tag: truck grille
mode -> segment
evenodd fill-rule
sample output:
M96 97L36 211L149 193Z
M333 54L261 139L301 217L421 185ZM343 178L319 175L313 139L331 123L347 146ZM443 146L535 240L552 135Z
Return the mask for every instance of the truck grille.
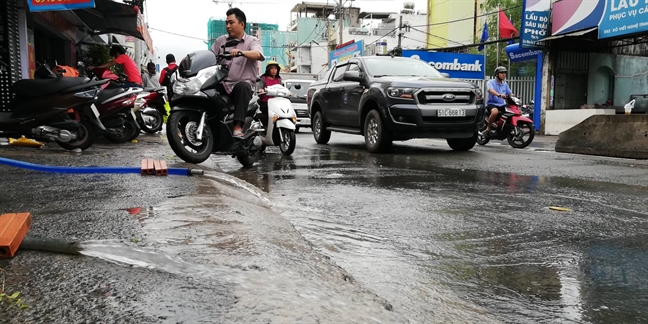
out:
M297 117L302 118L309 118L308 111L306 110L295 110Z
M473 104L475 100L475 93L469 90L451 89L425 89L417 93L417 98L420 104L435 105L466 105Z

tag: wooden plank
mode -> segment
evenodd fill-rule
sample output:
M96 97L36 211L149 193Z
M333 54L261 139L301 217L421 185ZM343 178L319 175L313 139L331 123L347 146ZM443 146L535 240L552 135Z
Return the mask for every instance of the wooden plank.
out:
M13 214L6 214L0 215L0 258L12 258L18 250L22 242L30 229L32 222L31 213L15 213Z

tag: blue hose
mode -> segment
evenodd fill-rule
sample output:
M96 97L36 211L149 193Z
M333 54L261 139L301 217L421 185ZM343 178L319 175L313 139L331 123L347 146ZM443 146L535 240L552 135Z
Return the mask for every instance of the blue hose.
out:
M74 174L96 174L100 173L107 174L141 174L141 169L137 167L76 167L54 166L41 165L0 157L0 164L15 167L37 171ZM202 174L202 170L193 170L189 168L168 168L168 175L183 175L188 176L194 174Z

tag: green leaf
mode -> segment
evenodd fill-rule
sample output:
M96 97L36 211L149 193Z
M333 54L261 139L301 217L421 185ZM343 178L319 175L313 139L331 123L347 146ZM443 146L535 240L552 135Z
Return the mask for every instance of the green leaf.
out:
M20 306L21 309L25 309L29 308L29 306L24 304Z
M9 299L13 299L11 300L18 298L18 297L20 294L20 292L15 292L14 294L9 297Z

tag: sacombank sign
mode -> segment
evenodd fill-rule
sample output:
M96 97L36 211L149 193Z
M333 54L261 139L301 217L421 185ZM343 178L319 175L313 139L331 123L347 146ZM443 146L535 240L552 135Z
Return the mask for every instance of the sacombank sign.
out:
M422 60L424 61L441 72L448 73L451 78L470 79L483 79L485 75L484 66L484 59L483 55L440 52L431 52L419 50L403 50L402 57L409 57Z

